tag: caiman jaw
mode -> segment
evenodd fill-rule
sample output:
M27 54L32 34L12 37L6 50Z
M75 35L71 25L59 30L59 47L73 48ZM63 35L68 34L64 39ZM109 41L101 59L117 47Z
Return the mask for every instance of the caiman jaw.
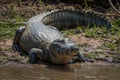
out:
M77 54L79 50L80 49L76 46L72 46L66 49L53 50L53 53L57 56L64 56L64 55L68 56L72 56L77 55Z
M73 56L77 55L78 51L76 48L76 50L72 50L71 52L70 48L67 52L67 50L65 51L60 50L62 51L55 51L55 53L54 53L56 57L52 57L52 60L55 64L57 61L57 64L66 64L70 61L71 61Z
M55 51L55 55L58 56L73 56L77 55L78 51L78 50L73 51L69 50L65 50L67 51Z

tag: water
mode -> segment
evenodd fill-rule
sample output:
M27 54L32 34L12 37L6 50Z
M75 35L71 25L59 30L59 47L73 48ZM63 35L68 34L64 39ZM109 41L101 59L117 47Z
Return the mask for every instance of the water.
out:
M22 66L0 66L0 80L120 80L120 65L118 64L75 64L63 66L55 65L47 65L47 68L46 66L42 66L38 64L34 64L36 65Z

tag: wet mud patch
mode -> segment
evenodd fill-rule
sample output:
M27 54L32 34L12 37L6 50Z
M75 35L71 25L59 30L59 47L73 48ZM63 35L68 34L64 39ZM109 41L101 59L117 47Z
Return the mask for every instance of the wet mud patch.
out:
M75 42L79 45L86 45L84 44L91 46L93 48L97 48L97 47L102 45L102 42L100 40L92 39L94 38L89 38L85 37L85 34L81 33L83 34L72 35L74 36L69 36L70 39Z
M22 56L18 53L20 52L16 52L12 50L12 40L10 39L7 39L0 41L0 64L8 64L14 62L12 63L16 62L14 63L19 63L23 64L24 62L24 64L28 63L28 57L26 56Z

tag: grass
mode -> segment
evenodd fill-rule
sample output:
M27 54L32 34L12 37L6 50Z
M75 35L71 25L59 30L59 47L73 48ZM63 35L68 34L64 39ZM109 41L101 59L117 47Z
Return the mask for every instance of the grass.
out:
M109 39L110 38L111 39L115 37L115 36L120 37L120 30L118 26L113 25L111 29L107 29L106 27L102 27L96 26L91 27L79 26L73 29L71 29L63 30L62 32L65 36L70 34L71 35L75 35L77 33L85 33L86 35L87 36L85 37L98 39L103 38L108 38Z
M40 5L43 5L43 1L41 0L39 0Z
M88 6L87 0L84 0L84 3L85 7L89 7Z
M25 21L28 20L24 18L19 16L20 15L17 15L15 8L13 4L10 4L9 7L8 11L4 13L5 17L5 21L0 20L0 40L2 40L8 38L13 38L14 35L17 28L18 28L22 25L17 25L16 23Z
M50 5L48 5L47 7L46 5L46 10L49 11L50 11L54 8Z
M11 25L9 24L5 24L1 22L0 23L0 39L10 38L13 37L15 31L17 27L12 26L12 23Z
M27 19L22 19L21 17L17 16L14 18L16 20L12 22L12 19L11 22L6 22L0 21L0 40L8 38L13 38L14 35L17 28L18 28L23 25L18 25L14 23L25 21Z

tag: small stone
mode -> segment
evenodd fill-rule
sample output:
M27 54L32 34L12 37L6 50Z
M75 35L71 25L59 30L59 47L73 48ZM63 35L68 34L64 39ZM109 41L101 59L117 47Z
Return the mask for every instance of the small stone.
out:
M110 62L114 61L113 60L113 58L112 57L109 57L105 58L105 61Z

